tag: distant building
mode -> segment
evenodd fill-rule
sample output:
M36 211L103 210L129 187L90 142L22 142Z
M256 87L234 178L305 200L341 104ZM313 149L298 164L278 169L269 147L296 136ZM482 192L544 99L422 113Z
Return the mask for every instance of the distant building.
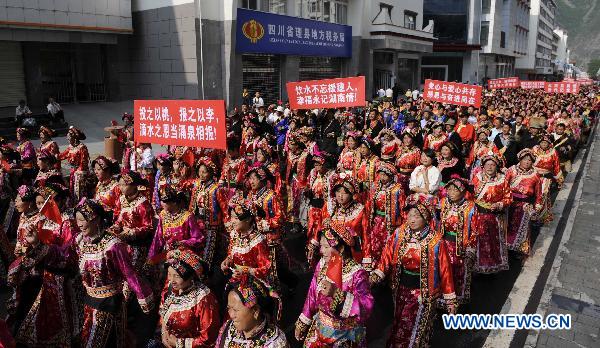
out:
M566 77L571 77L572 72L572 68L569 60L570 52L568 48L568 34L564 29L560 28L556 28L553 33L553 43L552 60L554 64L554 75L559 79Z
M81 0L59 1L3 1L0 10L0 107L17 105L20 99L27 99L31 106L43 106L51 95L60 103L99 101L119 98L118 85L119 80L117 43L120 37L129 35L133 32L130 0L109 0L97 1Z
M432 22L424 21L422 1L400 0L253 0L193 1L139 0L133 2L134 35L124 39L121 46L128 60L123 66L126 78L121 80L121 91L123 98L188 98L225 99L229 106L240 105L242 88L247 88L252 96L258 90L268 104L287 99L286 82L293 81L364 75L366 79L368 97L379 88L391 88L396 82L403 88L419 88L421 59L422 55L432 51L434 39ZM318 45L296 53L289 40L313 40L318 44L345 46L352 49L349 53L318 48ZM238 23L237 17L241 9L258 11L247 17L252 33L239 30L246 22ZM350 30L350 37L342 36L332 29L332 25L345 26ZM268 45L267 40L282 42L275 47ZM257 35L249 44L247 35ZM283 24L271 25L267 21L274 21Z
M476 83L481 82L481 78L478 73L479 64L481 16L481 0L423 0L424 21L433 20L435 24L434 29L435 40L433 46L433 52L422 56L422 80L428 78L441 80Z
M516 59L516 73L523 79L528 79L532 80L541 79L548 79L552 78L554 71L554 63L552 59L552 44L554 40L553 33L556 26L556 21L555 19L557 8L555 0L531 0L531 3L527 52L525 56Z
M530 0L482 0L481 30L480 41L481 45L479 74L483 80L515 76L515 59L526 56L529 33L529 18Z

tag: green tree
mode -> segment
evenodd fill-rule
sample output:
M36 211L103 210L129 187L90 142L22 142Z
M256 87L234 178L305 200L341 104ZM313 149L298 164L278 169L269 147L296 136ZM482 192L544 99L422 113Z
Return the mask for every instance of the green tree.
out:
M589 62L588 67L588 73L590 77L594 77L598 75L597 74L600 68L600 59L593 59Z

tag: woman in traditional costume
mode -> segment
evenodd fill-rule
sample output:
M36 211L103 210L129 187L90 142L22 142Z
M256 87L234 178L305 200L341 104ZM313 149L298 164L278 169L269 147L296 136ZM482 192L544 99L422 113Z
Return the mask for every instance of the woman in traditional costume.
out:
M226 245L228 238L224 232L223 224L227 209L228 200L226 191L218 185L215 179L217 168L214 162L209 157L203 157L198 160L198 178L195 183L190 204L189 209L204 226L206 239L205 242L204 250L201 254L206 262L211 266L213 259L215 250L217 245ZM219 256L224 258L224 255Z
M475 174L472 179L476 209L473 220L473 226L474 232L477 237L477 261L474 272L488 274L509 269L506 240L507 222L507 211L512 201L509 187L504 175L498 170L503 163L497 155L491 154L481 158L482 170Z
M411 175L415 168L421 164L421 151L414 143L415 136L410 132L404 132L400 137L402 145L398 152L395 164L398 170L398 178L397 182L402 185L404 192L409 192L409 184Z
M358 151L358 145L360 145L360 140L363 136L360 131L350 131L346 133L345 145L340 155L339 161L337 165L338 171L351 175L354 171L360 158Z
M397 175L397 170L393 164L385 162L380 162L377 171L378 179L374 187L371 189L369 201L367 205L370 220L371 232L371 250L374 264L378 264L385 244L387 239L402 222L402 213L406 196L401 185L395 182Z
M361 263L363 267L368 268L372 266L370 243L369 222L369 218L368 213L363 204L356 201L354 197L358 191L357 185L351 176L349 176L344 173L335 173L331 179L331 187L330 194L332 198L325 207L323 226L328 227L343 226L350 231L353 237L357 239L356 247L353 250L353 256L356 262ZM308 259L310 263L316 263L317 250L319 243L315 236L310 242L308 253Z
M104 212L100 204L92 200L84 199L76 208L76 222L82 233L76 239L76 248L79 259L79 268L86 293L84 308L84 318L80 341L82 347L125 347L126 323L126 301L123 296L123 287L127 282L127 287L137 298L139 304L144 313L149 313L153 306L152 290L134 268L125 243L115 236L104 229Z
M33 347L49 346L56 347L71 347L71 342L74 322L72 317L80 315L74 312L77 308L70 282L71 276L76 268L76 260L73 245L73 240L77 233L74 220L64 215L54 216L60 221L54 221L40 213L38 226L38 230L30 230L31 234L25 237L28 251L23 255L22 262L25 264L30 263L34 268L24 267L23 271L40 274L42 283L39 292L21 325L16 330L16 341L23 345ZM64 212L65 204L68 198L68 189L59 183L50 182L36 190L37 194L36 201L37 206L40 210L48 200L53 200ZM63 253L57 253L57 248L50 253L48 249L49 245L55 245L69 250Z
M354 261L351 250L355 245L356 239L341 225L338 229L328 228L319 232L318 237L320 245L321 260L316 267L300 317L296 323L295 336L298 341L304 341L304 347L366 347L366 324L372 310L374 301L371 293L368 274L362 266Z
M20 155L21 161L21 183L23 184L30 185L36 176L37 172L36 159L36 153L35 148L33 144L30 140L30 131L26 128L17 128L16 133L18 144L16 148Z
M236 277L246 273L261 279L267 282L272 282L274 273L274 266L271 261L269 248L265 235L257 230L256 225L256 219L251 210L241 204L235 203L231 209L230 215L231 219L227 226L230 234L230 240L228 252L226 259L221 264L221 270Z
M119 214L115 219L114 223L108 230L109 233L113 234L129 246L130 253L132 262L137 272L142 273L142 268L147 259L147 253L154 234L154 228L153 221L154 213L151 204L142 193L138 190L138 186L143 186L147 184L140 174L136 172L131 171L126 173L121 174L119 178L119 188L121 192L117 206Z
M159 311L160 319L158 327L160 338L152 340L148 346L159 348L166 347L170 348L183 347L213 347L218 335L220 322L219 307L216 297L203 282L208 266L196 253L184 248L176 248L167 254L166 266L168 274L168 286L162 296Z
M468 157L466 160L466 164L470 170L471 174L471 178L480 171L483 165L482 161L481 161L483 157L494 154L500 159L500 155L495 145L489 138L491 132L489 128L489 124L485 123L480 125L476 132L478 138L473 145ZM502 164L499 164L498 171L502 166Z
M535 160L535 156L531 149L525 149L519 152L517 156L519 163L509 168L506 173L506 180L512 195L512 202L508 210L508 218L507 245L508 249L518 252L522 256L527 257L531 251L531 220L542 208L542 181L533 167Z
M325 205L326 201L330 199L329 191L330 189L330 179L333 174L331 167L331 161L328 154L319 152L312 157L314 167L311 171L308 180L308 184L305 195L309 202L308 222L307 237L308 241L315 239L317 234L323 227L324 212L323 208Z
M541 194L542 192L542 208L535 221L545 224L553 220L551 194L551 188L555 182L560 187L565 179L560 168L560 163L558 154L552 146L553 142L552 136L548 134L543 134L540 139L539 145L535 145L532 150L535 157L534 167L536 172L540 176L542 183Z
M55 165L58 161L58 158L47 150L40 150L37 154L37 166L39 170L33 183L35 187L43 187L47 181L58 182L64 184L64 180L61 172L57 169Z
M446 246L442 241L442 236L434 231L430 226L435 210L433 203L425 195L413 194L407 198L406 207L408 211L406 223L399 227L388 240L377 268L371 273L370 280L372 284L377 284L389 277L394 291L395 312L391 335L387 343L387 347L427 347L436 315L436 304L441 297L450 313L454 313L456 309L456 298L453 282L452 267Z
M52 138L56 134L54 130L49 128L45 126L40 126L39 131L40 145L38 149L38 152L45 150L52 154L55 158L59 158L60 152L59 147L56 141L52 140ZM54 165L56 170L60 170L61 166L60 167L60 162L57 161Z
M425 150L429 149L435 151L435 153L439 155L442 145L447 142L447 137L443 131L443 124L439 122L435 122L432 126L432 133L427 135L425 138L424 143L423 149Z
M156 157L156 161L158 169L155 175L153 190L152 203L154 209L157 214L162 210L159 194L160 190L167 185L170 185L172 180L173 174L173 158L168 154L161 154Z
M86 138L85 134L77 128L71 126L67 134L67 138L69 142L68 148L60 154L59 160L67 160L71 168L70 173L69 187L71 195L71 200L73 205L77 204L83 197L92 197L95 184L90 176L89 169L89 153L86 145L80 141L87 139Z
M221 328L215 347L220 348L247 347L282 348L289 348L284 332L277 325L281 308L281 301L276 293L266 284L259 279L247 274L243 274L231 280L224 291L227 297L227 312L230 319L225 322Z
M475 254L476 236L473 231L472 224L473 216L475 212L475 206L473 200L468 198L467 194L469 190L468 183L466 179L459 177L453 177L445 185L446 196L441 199L439 204L440 214L440 222L439 227L442 238L442 242L445 246L447 250L452 269L454 287L458 304L463 304L468 303L470 299L471 277Z
M94 199L102 205L107 214L111 215L110 219L119 216L118 203L121 194L118 181L116 176L120 171L119 166L117 161L102 156L98 156L91 164L97 179L96 191L95 192Z
M154 264L164 261L167 252L183 247L192 251L198 254L202 252L205 240L204 231L204 225L196 220L196 218L187 208L187 201L183 192L177 191L171 186L166 186L161 189L160 197L162 208L160 213L156 230L148 255L148 259L149 263Z

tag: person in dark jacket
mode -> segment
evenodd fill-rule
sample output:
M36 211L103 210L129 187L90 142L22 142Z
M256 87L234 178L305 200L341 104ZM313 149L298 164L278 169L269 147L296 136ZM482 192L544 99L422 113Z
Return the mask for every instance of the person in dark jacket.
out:
M455 130L456 120L453 118L448 117L444 123L445 130L447 135L447 140L455 144L458 149L462 149L462 141L459 135Z
M335 109L328 109L325 113L323 118L321 118L319 125L319 139L318 145L321 150L325 152L334 155L337 159L338 152L337 137L341 134L342 128L340 122L334 117L335 113Z
M497 149L502 153L504 157L506 162L505 164L507 168L518 163L517 154L520 150L519 144L511 133L512 126L509 121L504 121L501 128L501 132L494 137L494 143Z

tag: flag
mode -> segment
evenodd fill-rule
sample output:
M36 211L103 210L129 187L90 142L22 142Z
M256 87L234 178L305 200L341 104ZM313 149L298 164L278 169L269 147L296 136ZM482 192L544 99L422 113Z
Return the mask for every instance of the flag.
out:
M63 224L62 223L62 215L59 208L57 204L52 197L48 197L45 202L40 211L40 213L50 220L54 222L59 225Z
M326 278L329 282L336 285L338 289L342 289L342 262L341 255L335 251L331 256L328 263L327 267Z
M8 173L11 169L10 165L6 160L2 160L0 163L0 165L4 171Z

